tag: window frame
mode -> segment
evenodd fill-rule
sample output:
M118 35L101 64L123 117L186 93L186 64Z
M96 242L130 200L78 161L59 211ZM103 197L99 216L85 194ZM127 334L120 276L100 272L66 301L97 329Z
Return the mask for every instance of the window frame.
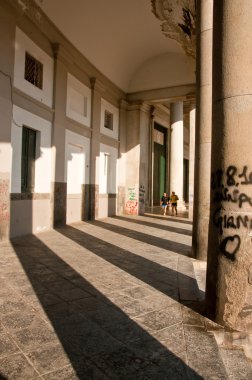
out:
M43 64L38 60L31 54L27 51L25 51L25 55L24 74L24 79L28 82L35 86L37 88L41 90L43 90L43 70L44 72ZM31 79L29 79L28 70L28 59L33 62L34 67L33 68L33 78Z
M104 128L108 129L108 130L112 131L114 130L113 126L114 122L114 117L113 113L109 111L106 109L105 108L104 115ZM107 122L108 120L108 124Z
M21 193L33 193L35 188L35 165L37 149L38 134L37 131L24 125L23 125L22 130L22 134L21 157Z

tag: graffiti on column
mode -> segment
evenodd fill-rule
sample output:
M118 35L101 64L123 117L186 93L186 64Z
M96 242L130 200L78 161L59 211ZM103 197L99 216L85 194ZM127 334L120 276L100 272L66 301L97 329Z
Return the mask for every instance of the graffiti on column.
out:
M9 210L9 181L4 179L0 179L0 222L4 222L9 221L10 217Z
M145 203L145 190L144 185L140 185L139 192L139 210L140 214L143 214L145 210L144 211Z
M128 187L127 190L127 195L125 209L126 209L126 213L134 215L137 215L138 211L138 192L136 187Z
M241 243L241 238L238 231L242 228L245 228L251 231L252 230L252 203L251 188L246 186L252 185L252 171L250 171L246 165L240 171L235 165L230 165L225 172L220 169L211 174L211 188L213 192L213 203L228 202L236 204L241 211L232 215L225 214L225 210L223 206L216 208L213 215L213 223L219 230L220 235L223 235L224 230L229 229L237 230L235 234L226 237L222 239L219 247L222 254L231 261L235 261L237 252L239 251ZM251 213L246 214L243 210L243 206L251 207ZM250 189L250 195L248 192ZM251 232L250 232L249 236L251 236Z

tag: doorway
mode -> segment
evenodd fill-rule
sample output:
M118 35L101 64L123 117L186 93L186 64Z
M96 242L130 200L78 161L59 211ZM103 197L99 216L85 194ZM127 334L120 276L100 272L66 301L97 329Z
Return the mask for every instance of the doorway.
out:
M183 172L183 194L184 200L187 204L189 200L189 161L188 159L184 159Z
M167 158L167 129L156 123L154 123L154 154L153 177L153 205L160 205L160 198L162 197L163 193L167 191L166 188Z

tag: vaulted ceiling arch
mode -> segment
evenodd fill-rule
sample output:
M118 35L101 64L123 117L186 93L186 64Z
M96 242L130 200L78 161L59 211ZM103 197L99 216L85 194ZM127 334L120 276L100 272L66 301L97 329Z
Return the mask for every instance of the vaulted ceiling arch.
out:
M164 35L161 30L161 21L153 14L153 2L149 0L71 0L36 0L38 4L50 19L65 36L94 66L116 85L126 93L182 84L194 82L194 63L191 57L186 55L181 45L176 41Z

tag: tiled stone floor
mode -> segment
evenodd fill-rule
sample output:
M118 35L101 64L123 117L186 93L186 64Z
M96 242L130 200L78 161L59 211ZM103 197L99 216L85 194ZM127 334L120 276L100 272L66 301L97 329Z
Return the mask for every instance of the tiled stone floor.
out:
M185 218L148 214L140 217L116 217L88 223L82 222L56 230L0 243L0 379L21 379L68 380L72 379L95 380L116 379L142 380L229 379L214 338L207 328L210 322L196 311L201 297L194 274L193 262L190 258L191 246L191 223ZM246 370L238 379L248 379Z

